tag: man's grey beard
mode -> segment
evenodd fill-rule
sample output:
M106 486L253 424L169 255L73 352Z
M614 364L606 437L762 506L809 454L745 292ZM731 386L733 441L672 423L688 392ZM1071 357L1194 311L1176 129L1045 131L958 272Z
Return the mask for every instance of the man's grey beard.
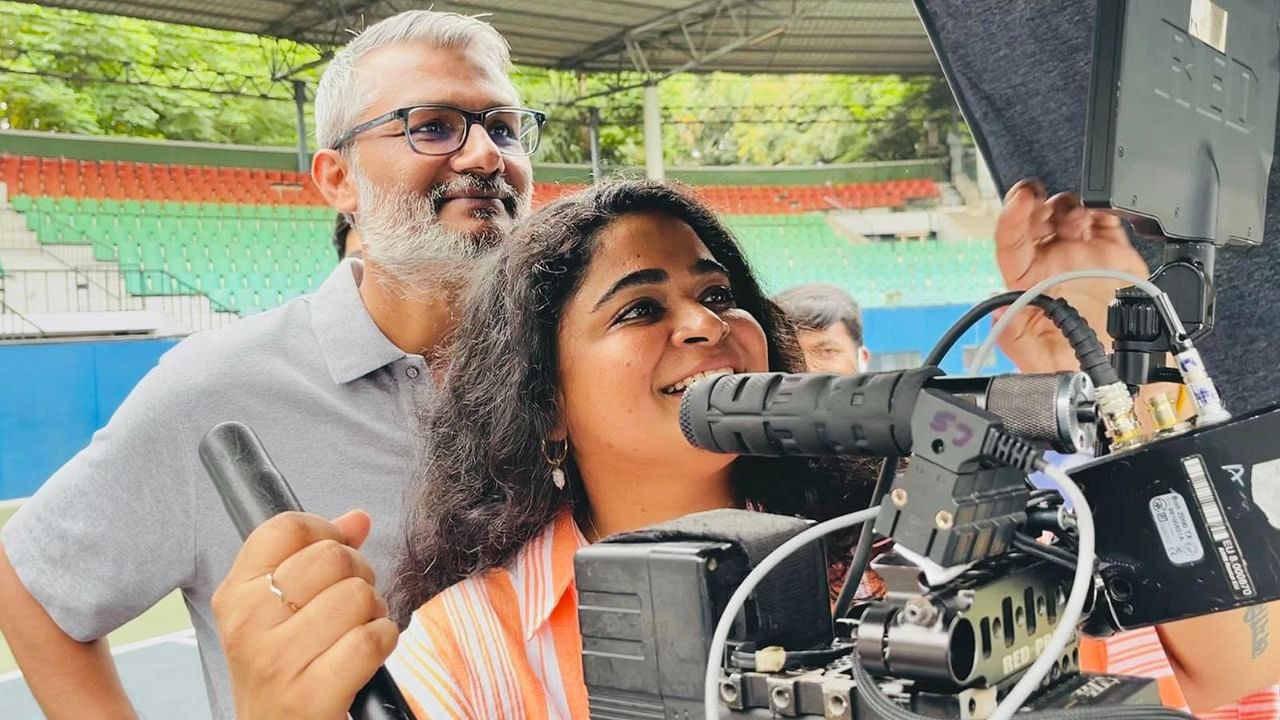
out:
M489 220L479 231L469 233L450 229L441 223L438 214L446 194L473 190L491 192L500 198L505 211L516 221L525 216L530 205L529 192L519 193L501 176L489 178L472 175L462 175L455 179L433 187L427 194L376 187L353 163L352 172L360 209L353 226L360 231L364 255L380 269L400 282L407 293L419 288L426 290L442 281L463 275L476 261L497 247L507 232L492 220L499 211L483 210L476 213L477 218Z

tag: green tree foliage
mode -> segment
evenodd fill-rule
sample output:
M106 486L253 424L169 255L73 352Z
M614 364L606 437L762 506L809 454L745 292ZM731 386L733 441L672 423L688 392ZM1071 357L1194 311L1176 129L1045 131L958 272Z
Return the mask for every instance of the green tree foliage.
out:
M267 87L272 64L287 60L299 65L320 57L314 48L247 35L126 18L45 8L23 3L0 1L0 128L262 145L292 145L295 141L295 111L287 85L276 86L277 100L105 82L86 82L49 76L73 77L88 75L124 80L155 77L154 67L167 68L157 80L182 87L203 85L226 88ZM299 76L313 85L318 75L314 69Z
M160 84L268 87L273 68L301 65L319 58L319 48L241 34L0 1L0 128L262 145L294 145L295 110L286 84L270 89L274 99L211 94L206 92L56 78L47 75L146 78L151 67L169 68L160 74ZM665 161L671 165L804 165L912 158L942 154L940 143L952 121L950 92L939 77L788 75L745 76L715 73L678 75L659 83ZM553 70L520 67L514 78L527 104L549 110L551 118L538 158L545 162L588 163L590 105L596 108L602 161L608 168L643 165L643 90L637 87L573 105L574 98L607 91L613 83L638 85L640 77L584 76ZM315 67L296 76L313 88L320 70Z

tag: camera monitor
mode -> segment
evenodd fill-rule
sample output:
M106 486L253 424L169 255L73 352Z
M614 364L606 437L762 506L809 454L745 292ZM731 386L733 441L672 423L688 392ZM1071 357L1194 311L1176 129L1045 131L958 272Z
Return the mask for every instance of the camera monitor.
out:
M1280 94L1280 4L1273 0L1099 0L1084 152L1082 195L1087 206L1110 209L1130 222L1139 235L1177 240L1250 245L1262 243L1268 182L1276 138L1277 99Z

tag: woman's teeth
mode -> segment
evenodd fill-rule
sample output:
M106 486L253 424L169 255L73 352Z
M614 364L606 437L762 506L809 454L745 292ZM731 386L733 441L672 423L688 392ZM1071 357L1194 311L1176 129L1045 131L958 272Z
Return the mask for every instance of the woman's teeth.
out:
M674 394L681 393L695 382L703 378L727 374L731 374L735 371L730 367L724 367L705 371L692 375L672 385L662 389L662 392L666 394Z

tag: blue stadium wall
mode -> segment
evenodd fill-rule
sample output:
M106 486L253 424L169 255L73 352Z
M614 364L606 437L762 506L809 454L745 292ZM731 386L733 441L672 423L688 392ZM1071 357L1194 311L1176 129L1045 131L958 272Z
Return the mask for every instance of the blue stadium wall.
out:
M93 433L103 425L142 376L155 365L159 357L177 342L171 339L95 341L0 345L0 500L30 496L48 476L88 443Z
M171 339L109 340L0 345L0 500L29 497L45 479L89 442L94 432L103 426L136 383L155 365L159 357L178 341ZM864 333L870 348L879 353L928 352L936 338L968 308L961 306L869 309L864 312ZM976 348L991 326L988 321L966 334L942 366L949 373L962 373L962 348ZM1002 357L983 372L1010 372L1013 366Z

